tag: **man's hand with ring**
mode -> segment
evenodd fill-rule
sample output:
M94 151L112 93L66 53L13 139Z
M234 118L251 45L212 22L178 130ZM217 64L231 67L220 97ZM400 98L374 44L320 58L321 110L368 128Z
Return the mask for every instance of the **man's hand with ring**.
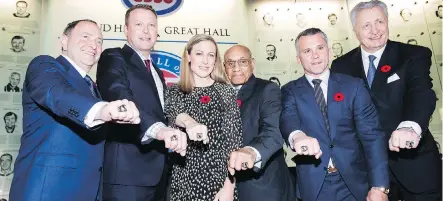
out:
M123 124L139 124L140 122L139 111L136 107L134 103L125 99L123 100L119 100L110 102L106 105L101 108L97 114L95 119L97 119L105 121L105 122L112 121ZM123 105L125 105L126 110L125 112L121 112L119 111L119 107Z
M164 141L165 145L165 148L169 149L180 154L181 156L185 156L186 152L187 144L187 135L179 130L167 127L165 127L160 129L158 133L156 135L156 139Z
M123 104L119 106L118 109L119 112L126 112L127 111L126 107L127 106Z
M301 146L301 149L302 153L306 152L308 149L308 147L306 146Z
M389 148L391 151L400 152L400 149L414 149L418 146L420 139L419 135L417 135L413 129L407 128L401 128L393 132L389 141Z
M234 175L236 170L237 171L245 170L253 168L257 155L253 149L249 147L244 147L236 151L232 152L231 153L229 159L228 169L231 175Z
M193 122L186 123L186 131L188 135L190 140L195 141L203 141L204 145L205 144L209 142L208 134L208 130L206 126L202 124L192 121Z
M305 133L302 132L294 134L292 140L293 148L298 155L310 155L315 156L316 160L320 158L322 154L319 143L316 139L306 135Z

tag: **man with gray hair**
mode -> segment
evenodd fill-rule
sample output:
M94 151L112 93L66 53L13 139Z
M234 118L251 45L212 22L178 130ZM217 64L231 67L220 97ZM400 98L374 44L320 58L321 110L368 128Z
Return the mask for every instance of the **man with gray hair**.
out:
M368 1L357 4L351 11L351 20L356 37L360 42L360 46L332 62L332 71L349 75L363 79L370 90L371 96L380 115L380 121L383 131L389 136L389 158L391 186L395 191L399 191L407 201L441 200L441 181L442 165L434 139L428 128L429 122L436 105L436 95L432 88L433 84L430 75L431 57L432 53L429 49L421 46L405 44L388 40L389 33L388 24L388 14L386 4L380 1ZM397 194L391 190L390 200L398 200ZM383 191L388 192L387 188Z
M326 36L320 29L310 28L300 33L295 42L297 54L297 60L304 68L305 76L290 82L282 87L282 109L280 121L280 129L287 143L298 154L295 158L297 173L297 195L304 201L388 201L388 196L378 189L389 186L388 170L387 139L379 124L379 119L374 105L362 80L346 75L330 72L328 67L331 56Z
M10 75L9 79L9 83L4 87L4 91L7 92L20 92L23 90L18 86L19 84L21 79L21 75L17 72L12 72Z

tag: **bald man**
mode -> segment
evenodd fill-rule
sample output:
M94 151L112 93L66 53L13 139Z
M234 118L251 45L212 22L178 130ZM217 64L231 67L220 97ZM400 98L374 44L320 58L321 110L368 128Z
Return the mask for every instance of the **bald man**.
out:
M227 50L224 56L224 64L225 70L230 80L238 92L237 97L241 112L241 116L243 125L243 143L245 146L230 155L229 165L232 173L234 171L237 180L239 195L239 200L291 201L295 200L295 189L287 166L285 162L282 148L283 142L279 127L279 121L281 109L280 90L278 85L270 81L257 78L252 74L255 67L255 61L252 57L251 52L247 47L240 45L236 45Z

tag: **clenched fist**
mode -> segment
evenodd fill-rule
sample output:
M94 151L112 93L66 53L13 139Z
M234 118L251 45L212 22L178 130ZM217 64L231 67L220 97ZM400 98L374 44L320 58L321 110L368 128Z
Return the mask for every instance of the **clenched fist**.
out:
M298 155L310 155L315 156L316 160L320 158L322 154L319 143L316 139L306 135L305 133L301 132L293 135L292 140L293 144L293 148Z
M139 124L140 122L139 112L134 103L125 99L121 100L119 100L110 102L106 105L101 108L97 114L95 119L97 120L101 120L107 122L111 121L123 124Z

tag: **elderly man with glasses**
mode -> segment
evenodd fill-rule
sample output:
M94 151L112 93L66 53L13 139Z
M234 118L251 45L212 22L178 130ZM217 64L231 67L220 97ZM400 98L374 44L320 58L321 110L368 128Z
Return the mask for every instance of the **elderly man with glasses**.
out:
M290 174L285 162L282 148L283 142L279 127L279 120L281 109L280 92L280 88L273 82L257 78L252 74L255 67L255 61L252 57L251 52L247 47L240 45L235 45L226 51L224 58L224 62L225 70L231 82L238 91L237 95L238 103L241 113L243 132L243 147L235 152L231 153L229 163L231 171L235 171L236 180L239 194L239 200L253 200L284 201L295 200L295 189L292 182Z

